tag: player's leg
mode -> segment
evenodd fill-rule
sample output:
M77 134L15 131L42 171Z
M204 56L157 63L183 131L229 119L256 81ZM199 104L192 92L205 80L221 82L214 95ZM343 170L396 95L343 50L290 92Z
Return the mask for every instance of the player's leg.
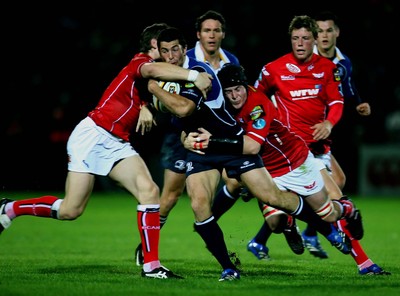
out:
M315 225L316 229L322 234L339 250L343 253L348 254L350 251L348 239L346 236L333 227L327 222L322 220L306 202L296 194L292 192L281 191L276 184L265 168L259 168L247 172L241 175L241 179L251 192L255 196L261 201L284 211L288 214L294 216L298 219L311 224Z
M390 275L390 272L386 271L372 261L368 256L364 250L359 240L354 239L348 228L346 219L342 219L338 221L339 227L349 236L351 240L352 250L351 255L357 264L359 275ZM346 180L345 175L335 157L331 153L331 162L332 176L334 180L331 190L331 195L336 199L340 199L342 195L341 189L343 189ZM335 184L336 184L338 188L335 188Z
M346 176L344 172L334 156L332 155L334 154L330 154L331 175L333 179L335 184L337 184L340 190L343 190L344 187L346 182Z
M11 221L20 216L26 215L63 220L73 220L79 217L83 212L87 204L88 200L93 188L94 180L95 179L93 175L85 173L81 173L69 172L66 181L66 193L64 199L49 195L40 197L14 201L9 199L2 199L0 203L0 233L11 225Z
M160 229L164 226L167 221L168 216L171 210L174 208L183 192L184 192L186 176L185 174L186 168L186 160L187 151L180 142L180 133L176 132L169 132L165 134L161 149L161 161L164 168L164 172L163 187L161 192L160 205ZM143 265L143 256L141 243L135 248L135 257L136 265L140 266Z
M180 196L183 194L185 186L186 177L184 173L177 173L172 171L168 169L164 169L164 178L163 185L160 202L160 226L163 227L171 210L174 208L178 201Z
M160 202L160 230L164 226L167 221L168 216L171 210L174 208L183 192L185 187L185 183L186 177L184 173L177 173L168 169L164 169L164 183L161 195ZM142 245L143 244L139 243L135 250L135 257L136 265L139 266L143 265L144 261L142 250Z
M119 162L112 170L108 176L129 192L137 199L139 203L137 207L137 218L138 228L141 238L144 260L142 276L156 278L181 278L161 265L159 258L160 221L160 210L159 189L157 185L153 180L149 171L143 159L138 155L134 155L126 158Z
M224 169L222 176L224 180L225 184L218 191L213 199L212 206L212 211L215 218L217 220L235 204L238 199L240 195L242 185L235 179L227 177Z
M226 280L239 279L240 275L235 266L230 259L222 230L212 214L211 207L211 203L220 181L220 172L215 169L199 172L189 175L186 180L187 191L191 201L191 206L195 216L195 220L194 227L196 231L201 237L205 243L207 248L220 264L223 270L220 280Z

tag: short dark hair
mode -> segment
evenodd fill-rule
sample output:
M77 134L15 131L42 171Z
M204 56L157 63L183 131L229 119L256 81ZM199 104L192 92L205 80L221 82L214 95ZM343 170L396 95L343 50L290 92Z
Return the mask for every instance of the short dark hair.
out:
M158 36L157 41L158 48L160 48L160 43L163 42L170 42L174 40L178 40L180 45L184 48L187 47L187 43L182 32L178 29L175 27L168 27L160 32Z
M202 23L206 20L211 19L219 21L221 24L222 31L225 32L226 28L226 23L225 19L222 14L213 10L209 10L197 18L195 24L195 28L197 32L200 32L202 27Z
M319 28L315 20L309 16L307 15L302 15L300 16L295 16L290 23L288 31L290 37L291 35L293 30L304 28L311 32L315 40L316 39L318 38L318 28Z
M142 32L140 37L139 46L139 51L142 52L147 52L152 48L151 44L151 40L153 39L157 39L160 32L165 29L169 27L166 23L155 23L151 25L146 27Z
M325 10L327 11L321 11L316 14L314 18L317 21L325 21L332 20L337 28L339 25L339 19L336 14L332 13L334 12L329 11Z

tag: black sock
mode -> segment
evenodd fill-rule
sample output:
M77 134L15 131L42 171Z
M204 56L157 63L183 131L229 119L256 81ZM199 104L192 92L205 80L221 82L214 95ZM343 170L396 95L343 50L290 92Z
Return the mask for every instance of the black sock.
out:
M194 227L196 231L201 237L205 243L207 248L217 260L220 264L224 270L229 268L236 269L234 265L230 260L225 242L223 232L212 215L210 218L200 223L195 223Z
M256 235L253 239L256 242L260 244L266 245L268 239L272 233L272 232L265 220L263 224Z
M167 221L168 216L161 216L160 214L160 229L164 226Z
M304 229L304 234L307 236L317 236L317 232L313 226L308 224L307 225L305 231Z
M329 235L332 231L330 223L327 222L321 219L314 211L307 202L303 202L305 201L299 196L299 205L295 212L291 213L294 216L298 219L307 223L313 226L317 231L325 236Z
M219 218L233 206L238 198L238 196L234 196L229 193L226 187L226 185L224 185L218 192L215 197L213 203L212 207L212 211L214 218L215 218L217 222Z

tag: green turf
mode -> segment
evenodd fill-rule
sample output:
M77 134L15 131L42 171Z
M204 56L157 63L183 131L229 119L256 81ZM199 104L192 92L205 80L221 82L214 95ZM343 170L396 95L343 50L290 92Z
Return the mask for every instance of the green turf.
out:
M163 264L175 272L184 276L185 280L167 280L145 279L140 276L140 268L134 264L134 251L139 241L136 219L136 201L124 193L94 193L85 212L77 221L60 221L27 216L16 219L10 229L3 232L0 237L0 296L22 295L171 295L215 295L224 296L247 295L369 295L400 295L400 228L397 220L400 198L353 198L362 212L364 220L365 236L362 241L364 249L373 261L393 273L389 276L358 276L356 265L350 255L343 255L321 237L321 243L329 254L329 259L319 259L311 256L307 251L302 255L295 255L289 249L283 236L274 234L268 244L272 259L268 261L259 261L245 249L248 241L255 234L263 220L254 199L246 204L241 199L219 222L224 231L228 248L238 253L242 263L241 281L219 282L220 266L208 252L199 236L193 232L193 215L188 198L183 197L171 214L167 223L161 232L160 256ZM36 197L39 193L13 194L9 198ZM304 228L303 222L298 222L300 228Z

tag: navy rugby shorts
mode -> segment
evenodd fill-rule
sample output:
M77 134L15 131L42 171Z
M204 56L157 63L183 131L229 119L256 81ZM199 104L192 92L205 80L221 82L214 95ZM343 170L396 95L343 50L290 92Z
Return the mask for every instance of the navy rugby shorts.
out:
M228 177L233 178L240 179L240 175L248 171L255 169L264 167L263 161L259 155L251 155L217 154L210 153L203 155L198 154L194 152L188 151L187 156L187 164L186 176L196 173L213 169L217 169L221 172L225 167Z
M184 147L180 140L180 133L172 132L165 134L161 149L161 162L163 167L172 171L176 173L180 173L184 174L186 170L186 158L188 150L184 148Z

